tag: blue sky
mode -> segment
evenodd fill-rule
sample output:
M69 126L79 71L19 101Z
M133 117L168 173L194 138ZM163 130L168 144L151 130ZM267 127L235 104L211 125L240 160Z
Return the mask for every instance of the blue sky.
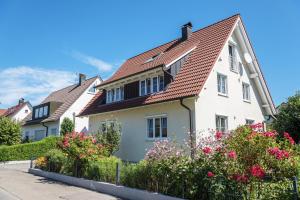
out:
M169 41L180 36L180 26L189 21L193 23L195 30L237 13L241 14L274 100L277 105L300 89L300 66L297 60L300 56L300 1L294 0L236 1L232 0L188 1L176 0L114 1L54 0L50 1L28 0L24 1L8 0L0 0L0 80L0 107L5 107L15 104L20 97L24 97L36 105L50 92L75 82L79 72L92 76L99 75L104 78L108 77L128 58L156 46Z

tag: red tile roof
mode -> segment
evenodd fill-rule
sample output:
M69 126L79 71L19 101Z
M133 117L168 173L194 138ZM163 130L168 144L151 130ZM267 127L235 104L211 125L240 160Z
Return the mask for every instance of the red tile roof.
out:
M0 116L3 116L8 117L16 113L24 107L22 106L26 106L24 105L28 104L28 102L23 102L25 103L21 103L17 105L11 107L5 110L2 110L3 113L1 115L1 109L0 112ZM3 112L4 111L6 112Z
M6 111L6 109L0 109L0 116L4 115L4 114Z
M113 76L98 86L101 86L135 74L140 73L153 68L168 64L193 48L196 47L192 52L173 81L169 85L165 91L147 96L104 105L99 105L103 97L102 93L97 94L94 98L81 113L81 116L122 109L126 108L167 101L175 100L181 98L195 96L199 94L215 63L221 51L240 16L238 14L231 17L194 32L192 34L185 42L178 39L172 41L131 58L126 61ZM161 54L154 61L145 63L145 61L161 52Z

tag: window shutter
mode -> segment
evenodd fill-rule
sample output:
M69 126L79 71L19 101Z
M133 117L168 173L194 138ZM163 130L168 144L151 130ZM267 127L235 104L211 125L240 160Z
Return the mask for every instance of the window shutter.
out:
M124 88L124 99L128 99L136 97L140 96L139 95L139 81L135 81L137 82L133 82L125 85Z

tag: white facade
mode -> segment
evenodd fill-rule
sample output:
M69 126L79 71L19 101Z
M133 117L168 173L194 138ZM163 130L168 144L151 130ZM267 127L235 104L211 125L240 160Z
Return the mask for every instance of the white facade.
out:
M191 109L192 115L192 130L196 131L197 141L205 134L207 134L209 129L217 130L217 116L226 118L226 129L230 130L234 129L240 125L246 124L246 120L256 123L263 122L265 115L272 113L273 106L260 70L256 61L248 65L244 59L244 54L249 53L253 58L255 57L248 40L243 42L246 37L242 24L238 21L231 35L226 42L214 66L198 96L192 98L184 99L183 103ZM187 137L187 133L189 130L189 119L188 110L182 107L179 101L172 101L163 103L128 109L92 115L89 116L89 132L95 133L99 131L102 122L114 120L121 124L122 136L120 150L116 153L122 160L137 161L143 159L147 149L150 148L154 140L147 138L147 118L150 116L167 116L167 122L168 138L172 138L182 143ZM226 77L226 93L225 95L218 92L218 73ZM237 66L236 70L231 70L229 56L229 49L228 45L233 45L235 54L235 62ZM249 86L249 90L247 94L247 99L243 95L243 84Z
M26 103L19 111L15 113L11 116L10 117L11 119L19 122L23 120L30 114L31 114L32 110L32 108Z
M48 127L48 136L53 135L60 135L60 126L64 118L68 118L74 121L75 121L75 131L78 132L87 132L88 126L89 126L89 122L88 117L76 117L79 113L88 103L95 95L96 94L89 91L89 90L96 85L100 84L100 80L98 77L83 93L64 113L59 119L59 120L52 122L48 122L41 124L27 125L22 127L23 138L27 137L32 140L39 140L45 137L46 137L46 132L47 128L45 127Z

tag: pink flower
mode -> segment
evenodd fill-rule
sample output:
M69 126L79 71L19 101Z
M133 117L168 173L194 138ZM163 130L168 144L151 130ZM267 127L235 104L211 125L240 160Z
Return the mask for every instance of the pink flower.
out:
M204 147L202 151L206 154L210 154L212 151L213 150L209 147L205 147L205 149Z
M229 151L227 155L228 155L228 157L232 159L236 159L237 157L236 152L234 151Z
M208 170L207 175L209 178L210 178L215 176L213 172L209 171Z
M265 175L265 171L264 170L261 166L257 165L255 165L251 167L250 170L251 175L254 177L262 179Z
M293 146L295 143L295 142L291 136L288 134L290 133L284 132L284 139L285 137L288 141L289 139L289 141Z
M218 131L217 131L215 136L217 140L220 140L222 138L223 134L222 132Z
M235 180L242 183L247 183L249 181L249 177L248 176L243 174L242 175L236 174L238 175L234 175L233 178Z
M270 148L268 149L268 153L275 156L277 158L275 159L282 160L284 158L289 158L289 152L285 150L281 150L277 147L273 147L275 148Z
M273 132L265 132L264 135L265 137L269 137L273 138L277 135Z
M70 145L68 141L69 140L65 140L63 143L63 147L69 147Z
M272 155L276 155L278 152L279 151L281 150L277 147L272 147L274 148L269 148L268 151L268 153Z
M94 144L96 143L96 139L94 137L92 140L93 145Z

